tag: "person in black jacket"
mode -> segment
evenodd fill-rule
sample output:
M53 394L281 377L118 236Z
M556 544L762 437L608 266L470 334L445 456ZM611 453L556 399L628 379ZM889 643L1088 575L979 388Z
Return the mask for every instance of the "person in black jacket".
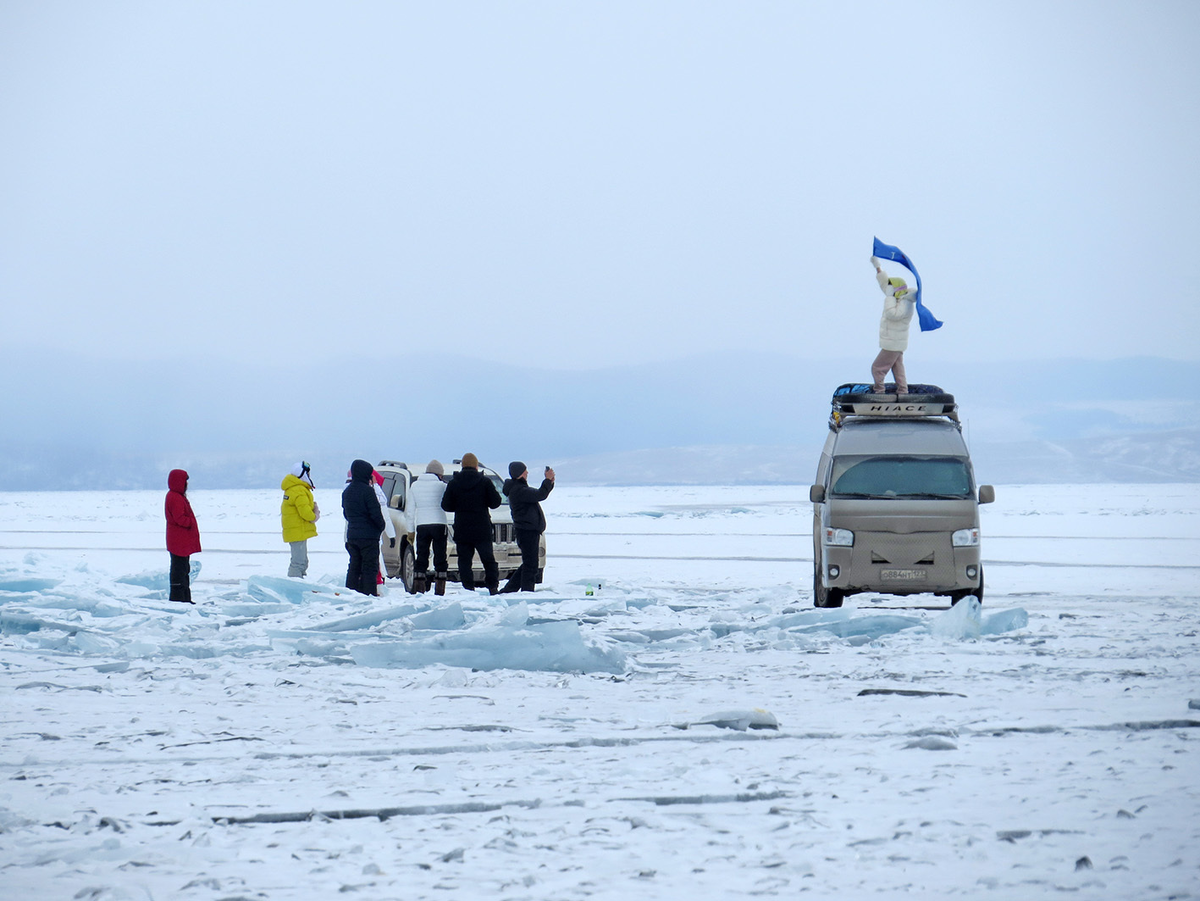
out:
M489 509L498 508L503 502L493 482L478 471L478 458L472 453L466 453L462 459L460 470L454 474L446 487L441 504L443 510L454 513L453 535L457 553L460 581L464 588L474 591L473 556L478 553L485 575L485 584L490 594L498 594L499 572L493 551L493 532Z
M383 514L372 484L374 468L366 461L358 459L352 462L350 471L351 479L342 493L342 510L347 524L346 547L350 557L345 587L367 595L378 595L377 584L379 568L379 540L385 526Z
M546 520L539 503L548 497L555 485L555 475L553 469L546 467L545 477L539 489L528 486L528 470L524 463L515 461L509 464L510 478L504 482L503 492L509 499L516 540L522 556L522 563L510 577L502 592L535 591L539 560L539 536L546 530Z

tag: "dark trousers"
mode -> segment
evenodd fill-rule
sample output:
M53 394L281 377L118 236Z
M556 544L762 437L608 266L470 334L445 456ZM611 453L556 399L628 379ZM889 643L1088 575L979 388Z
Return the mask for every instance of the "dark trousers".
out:
M440 524L425 524L416 526L416 552L415 573L424 575L428 569L431 546L433 554L435 571L439 573L447 573L447 537L448 529L446 525Z
M377 539L356 539L347 541L345 545L349 555L349 565L345 584L347 588L368 595L377 595L380 553L379 543Z
M522 564L512 573L501 593L521 591L534 591L536 585L539 560L539 532L529 530L515 529L515 537L522 556Z
M491 530L474 535L470 534L461 535L456 532L455 539L461 585L469 590L473 590L475 586L472 567L474 553L478 553L485 575L485 586L491 590L498 589L499 579L499 569L494 557Z
M190 557L171 554L169 582L170 589L169 598L172 601L191 603L190 580Z

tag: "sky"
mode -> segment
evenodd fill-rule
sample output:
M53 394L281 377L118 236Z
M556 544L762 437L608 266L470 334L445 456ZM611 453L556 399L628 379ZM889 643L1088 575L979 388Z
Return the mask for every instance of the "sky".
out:
M1189 2L859 2L357 3L59 2L8 0L0 11L0 242L1 352L32 354L46 363L28 377L52 380L72 358L217 371L247 359L298 376L315 360L403 374L405 356L442 355L552 369L602 368L716 355L791 354L810 359L874 356L880 297L868 263L873 236L901 247L921 270L926 305L947 325L914 338L909 352L956 362L1151 356L1200 361L1200 167L1200 5Z

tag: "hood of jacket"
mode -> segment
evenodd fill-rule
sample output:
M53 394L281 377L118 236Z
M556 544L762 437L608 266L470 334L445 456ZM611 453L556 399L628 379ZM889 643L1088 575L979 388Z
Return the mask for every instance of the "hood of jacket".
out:
M168 484L169 490L177 492L185 495L189 477L187 471L180 469L175 469L170 471L168 478Z
M478 469L470 468L463 468L454 473L452 480L457 482L464 487L477 485L479 481L487 478Z
M281 483L281 490L286 492L300 486L311 492L312 488L306 480L299 478L290 472L289 474L285 475Z
M368 462L357 458L351 465L350 472L352 482L372 483L373 466Z

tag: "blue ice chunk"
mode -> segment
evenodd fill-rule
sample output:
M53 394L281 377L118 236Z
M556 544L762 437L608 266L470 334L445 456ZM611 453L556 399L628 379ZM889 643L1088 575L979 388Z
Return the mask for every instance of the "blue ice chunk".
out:
M752 632L781 629L798 632L823 631L834 631L833 624L848 622L853 612L847 608L818 609L753 620L748 620L746 611L715 615L708 628L718 637L723 637L736 632Z
M132 585L152 590L170 591L169 571L145 571L141 573L122 576L116 579L117 583ZM201 561L193 558L190 562L189 577L189 584L194 583L202 568Z
M783 628L788 629L818 624L842 622L851 619L852 611L848 608L825 608L784 614L767 621L767 625L772 628Z
M660 604L658 598L644 597L630 597L625 599L626 608L642 609Z
M147 571L141 573L122 576L116 579L116 583L126 584L153 590L169 591L169 573L164 571Z
M350 655L358 665L375 667L416 668L439 664L483 670L509 669L531 671L624 673L626 666L625 654L616 649L585 642L577 624L573 620L516 627L505 626L483 627L426 637L364 643L349 647Z
M939 751L940 750L957 750L957 744L951 740L943 737L932 735L928 735L911 741L904 745L904 749L919 749Z
M31 606L35 606L41 609L83 611L95 617L113 617L125 615L130 611L126 606L109 603L105 598L57 593L53 594L32 594L3 599L9 603L20 599Z
M994 635L1024 628L1028 625L1028 613L1022 608L1014 608L993 612L984 618L980 602L973 596L969 596L929 622L929 630L934 636L955 640L973 639L985 635Z
M948 610L932 618L928 625L928 630L933 636L950 640L979 639L981 632L981 603L975 596L968 596L955 604Z
M458 603L453 603L445 606L413 615L409 619L414 629L419 630L451 630L458 629L465 625L466 621L462 606Z
M62 579L52 579L13 574L2 574L0 578L0 591L11 592L39 592L54 588L61 584Z
M244 617L253 619L258 617L295 611L294 604L279 603L239 602L222 603L220 608L222 615L233 617ZM161 599L166 600L165 595Z
M308 603L320 596L323 599L332 600L346 594L352 594L348 589L335 589L323 584L283 577L256 575L246 580L245 592L251 599L268 603L288 603L296 605ZM353 593L356 600L364 596Z
M789 630L795 633L804 634L827 632L850 641L854 644L863 644L902 631L923 625L923 621L915 617L892 615L870 615L856 618L833 618L805 627Z
M290 648L297 653L307 656L327 658L346 654L346 647L343 641L328 640L324 641L311 637L304 638L282 639L272 642L273 647L277 644Z
M981 628L981 635L995 635L1028 627L1028 612L1022 608L1011 608L1007 610L996 611L984 617Z
M502 613L499 621L500 625L511 628L520 628L527 624L529 619L529 613L527 605L523 600Z
M765 729L778 730L779 726L776 716L761 708L752 709L723 711L706 716L689 725L708 725L741 731L749 729L761 730Z
M111 638L87 632L81 631L75 633L72 637L72 643L77 650L85 654L113 656L120 646L120 642Z
M141 659L156 656L159 652L159 646L151 642L138 640L134 640L127 643L122 647L120 656L130 659Z
M694 629L680 627L680 628L647 629L633 630L617 630L607 632L610 638L627 643L646 644L669 641L681 637L698 637Z
M365 630L389 620L405 617L418 612L418 608L409 604L401 606L369 611L332 621L316 623L309 628L315 631L341 632Z
M4 610L0 612L0 633L10 635L30 634L44 630L53 630L74 633L80 629L80 625L57 622L31 613Z

